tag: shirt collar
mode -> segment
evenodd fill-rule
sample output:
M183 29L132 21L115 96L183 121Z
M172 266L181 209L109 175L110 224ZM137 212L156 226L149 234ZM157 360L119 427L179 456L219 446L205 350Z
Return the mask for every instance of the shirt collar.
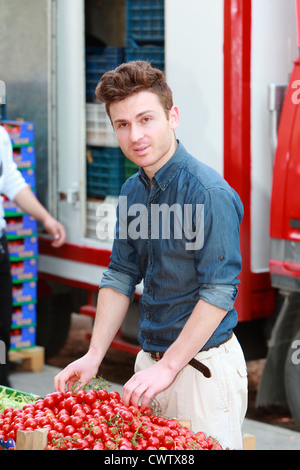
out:
M188 155L184 147L179 140L178 145L175 152L165 165L156 172L152 179L153 184L157 183L163 191L165 190L169 184L177 174L183 166L185 162L188 157ZM142 167L141 167L139 170L139 177L142 182L148 186L149 186L149 179Z

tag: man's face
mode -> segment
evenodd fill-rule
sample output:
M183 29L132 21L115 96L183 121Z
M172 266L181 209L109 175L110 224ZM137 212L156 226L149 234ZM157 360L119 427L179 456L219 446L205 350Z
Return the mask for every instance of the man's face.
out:
M177 144L174 133L179 121L178 112L177 108L173 106L169 113L169 117L167 117L164 109L161 104L157 95L149 91L143 91L125 99L119 102L113 103L110 107L110 115L120 147L127 158L139 166L143 167L150 180L155 173L160 168L171 158L175 151Z

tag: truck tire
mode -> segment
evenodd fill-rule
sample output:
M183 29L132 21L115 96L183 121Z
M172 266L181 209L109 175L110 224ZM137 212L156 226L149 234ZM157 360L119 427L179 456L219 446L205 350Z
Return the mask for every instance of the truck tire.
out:
M285 389L287 400L288 405L291 413L298 427L300 428L300 396L299 392L300 376L300 329L299 329L291 342L290 346L287 353L285 365Z

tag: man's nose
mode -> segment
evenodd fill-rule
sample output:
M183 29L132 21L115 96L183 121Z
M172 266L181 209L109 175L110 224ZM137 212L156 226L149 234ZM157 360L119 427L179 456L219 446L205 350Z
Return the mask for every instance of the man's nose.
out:
M136 142L140 140L143 136L144 135L143 132L142 127L136 124L133 124L131 127L131 131L130 135L132 142Z

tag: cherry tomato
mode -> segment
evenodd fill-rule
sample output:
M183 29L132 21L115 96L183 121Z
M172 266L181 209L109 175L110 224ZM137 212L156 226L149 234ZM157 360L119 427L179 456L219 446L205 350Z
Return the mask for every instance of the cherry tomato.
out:
M73 436L76 431L75 427L70 424L66 426L65 427L65 431L64 429L65 436Z
M76 399L79 404L83 403L85 400L86 392L82 389L80 389L76 394Z
M49 408L51 408L55 405L55 401L54 397L50 394L51 395L46 395L46 397L44 399L44 405Z
M77 429L78 428L80 428L83 424L83 419L79 416L72 416L71 419L71 423L73 427Z
M98 399L102 400L100 401L105 401L108 397L108 391L104 389L102 389L98 391L97 394Z
M73 407L77 402L76 403L76 398L73 396L69 396L69 397L65 399L64 407L68 410L71 411Z
M152 436L147 440L148 446L147 448L149 449L149 446L154 448L157 449L159 447L160 443L159 439L156 437Z
M90 390L90 391L86 393L85 398L85 402L90 405L95 401L98 396L96 391L94 390Z
M65 394L62 392L57 391L52 393L52 397L53 397L56 404L60 403L65 397Z

